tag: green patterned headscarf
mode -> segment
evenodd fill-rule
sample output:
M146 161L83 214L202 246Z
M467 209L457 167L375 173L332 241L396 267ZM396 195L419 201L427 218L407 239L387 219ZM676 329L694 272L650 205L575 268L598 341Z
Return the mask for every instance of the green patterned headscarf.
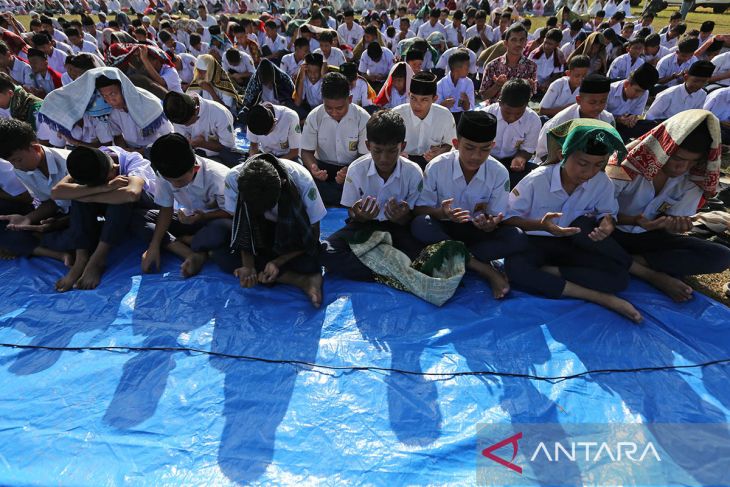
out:
M620 161L624 159L627 151L620 135L612 125L597 119L579 118L564 123L553 128L547 133L548 155L545 163L549 164L565 161L569 155L577 151L584 151L589 141L597 141L602 143L607 147L609 156L616 152Z

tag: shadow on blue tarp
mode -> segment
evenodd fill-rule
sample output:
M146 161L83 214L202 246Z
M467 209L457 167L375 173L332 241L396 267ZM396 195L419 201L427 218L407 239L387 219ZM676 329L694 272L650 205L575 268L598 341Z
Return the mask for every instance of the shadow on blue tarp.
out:
M339 372L191 353L160 351L133 352L16 350L0 347L0 484L114 485L124 483L152 485L253 483L265 485L306 483L395 485L408 484L462 485L475 483L477 423L728 422L730 405L728 366L629 374L599 374L555 384L508 377L464 376L445 379L383 372ZM210 265L196 279L179 278L179 260L166 254L162 274L139 275L140 244L116 249L112 265L98 290L55 294L52 283L64 272L60 264L41 259L21 260L0 264L0 342L61 347L74 346L190 347L228 354L321 363L334 366L359 365L429 372L499 371L557 377L589 370L689 364L730 357L730 309L698 294L691 303L676 305L643 283L634 282L626 295L646 317L639 327L595 305L569 300L551 301L515 292L500 304L491 299L487 286L470 275L449 304L439 309L407 294L378 285L331 279L325 282L325 306L317 311L292 287L240 289L236 280ZM549 472L532 473L542 485L580 481L586 473L573 469L568 478L552 479ZM324 220L323 233L335 231L344 214L336 209ZM681 457L669 437L656 439L672 457ZM692 472L701 483L702 472Z

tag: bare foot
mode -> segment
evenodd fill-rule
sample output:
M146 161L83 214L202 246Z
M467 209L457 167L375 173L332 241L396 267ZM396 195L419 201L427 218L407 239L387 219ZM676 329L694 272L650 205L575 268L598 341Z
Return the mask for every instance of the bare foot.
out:
M75 255L72 253L68 252L64 252L63 262L66 267L70 268L74 265L75 261Z
M181 266L181 270L183 277L187 278L198 274L202 268L206 260L206 254L196 252L187 257L184 261Z
M606 295L605 299L600 304L613 311L626 317L637 324L639 323L644 319L640 313L632 304L625 300L613 295Z
M321 305L322 299L322 287L323 279L321 274L319 273L308 275L285 273L280 280L280 282L288 283L300 288L307 296L314 307L318 309Z
M82 274L76 283L75 288L85 290L95 289L99 284L105 269L105 266L91 259L87 264Z
M58 292L66 292L72 289L83 273L88 261L87 259L77 259L74 265L72 265L67 274L55 283L55 287Z
M488 281L492 290L493 296L496 299L502 299L509 293L510 289L509 282L506 276L493 267L490 263L484 263L478 260L474 257L471 257L468 264L468 267L478 273Z
M650 281L653 285L666 294L673 300L676 302L684 302L688 301L692 298L693 288L681 280L664 273L657 272Z

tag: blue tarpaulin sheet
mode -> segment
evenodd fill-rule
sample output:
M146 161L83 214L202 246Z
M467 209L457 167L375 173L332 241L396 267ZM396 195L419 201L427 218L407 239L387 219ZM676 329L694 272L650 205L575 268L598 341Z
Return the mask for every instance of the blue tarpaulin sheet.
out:
M115 250L99 289L58 294L52 286L65 270L60 263L38 258L0 262L0 343L57 347L183 347L215 352L219 355L181 351L79 351L0 348L0 484L5 485L344 485L474 485L476 477L478 423L727 423L730 405L729 368L722 365L656 372L595 374L556 383L501 376L422 376L383 371L339 371L277 363L270 360L292 360L336 366L368 366L434 373L497 371L545 376L563 376L589 370L696 364L730 356L730 309L700 294L687 304L676 304L644 283L634 281L623 296L633 302L646 318L640 327L596 305L573 300L548 300L515 291L504 301L495 302L485 282L468 275L452 300L441 309L383 285L326 278L323 308L314 310L299 290L286 286L240 289L237 280L208 263L199 277L182 279L177 258L165 254L162 273L142 275L140 269L141 243L131 243ZM323 223L323 234L334 231L344 219L343 210L332 210ZM269 361L242 360L225 355L262 357Z

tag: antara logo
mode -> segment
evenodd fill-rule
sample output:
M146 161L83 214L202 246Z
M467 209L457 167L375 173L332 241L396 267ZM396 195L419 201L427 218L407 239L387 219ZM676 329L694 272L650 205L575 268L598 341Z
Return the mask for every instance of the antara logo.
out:
M567 447L559 442L554 442L553 448L549 449L545 442L540 442L536 447L529 461L534 462L540 457L549 462L569 461L574 462L582 460L586 462L601 462L607 459L613 462L620 462L625 459L641 464L647 456L661 463L662 459L651 441L642 447L634 442L618 442L613 446L606 442L570 442ZM514 463L519 447L518 443L523 437L524 433L520 432L482 450L482 455L499 464L521 475L523 471L522 467ZM508 445L512 445L512 455L510 460L497 456L494 452Z

